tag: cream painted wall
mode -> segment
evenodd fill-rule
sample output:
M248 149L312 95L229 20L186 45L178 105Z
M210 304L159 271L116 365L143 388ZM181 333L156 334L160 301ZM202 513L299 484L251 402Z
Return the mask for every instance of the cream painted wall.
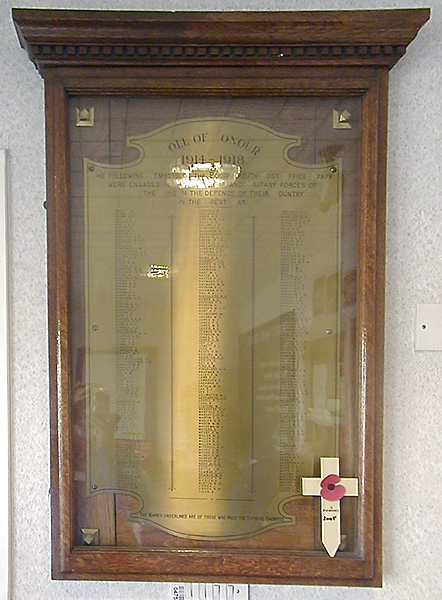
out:
M384 517L384 586L382 590L304 587L251 586L251 600L323 599L382 600L442 599L442 556L441 531L442 479L442 353L414 352L415 304L442 302L442 136L442 0L432 0L433 16L391 74L388 185L386 347L385 374ZM12 345L11 366L13 543L12 554L12 599L17 600L102 600L169 599L168 584L130 583L55 582L50 580L49 439L46 296L45 185L43 82L17 42L10 15L12 0L0 0L0 148L8 148L10 163L10 240ZM177 10L283 10L428 6L430 2L315 0L225 0L224 5L214 0L78 0L66 1L18 0L14 5L65 8L119 8Z

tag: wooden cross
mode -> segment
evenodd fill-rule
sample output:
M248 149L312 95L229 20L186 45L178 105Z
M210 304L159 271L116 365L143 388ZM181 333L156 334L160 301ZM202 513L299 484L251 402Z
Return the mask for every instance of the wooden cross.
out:
M320 459L321 467L321 478L302 478L302 495L308 495L321 496L321 512L322 534L322 542L329 555L333 557L336 553L341 543L340 518L340 501L343 496L358 496L358 479L354 478L339 478L339 458L332 457L322 458Z

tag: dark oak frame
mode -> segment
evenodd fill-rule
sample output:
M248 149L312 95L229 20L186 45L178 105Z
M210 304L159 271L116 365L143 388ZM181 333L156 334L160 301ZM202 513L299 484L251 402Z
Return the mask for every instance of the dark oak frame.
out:
M227 581L295 584L380 586L382 562L381 524L382 520L382 426L385 205L388 73L429 16L429 10L270 13L190 13L53 11L16 9L12 13L21 43L45 80L46 98L48 260L52 470L53 577L60 579L95 579L181 581ZM69 208L68 99L71 94L195 96L202 93L213 96L274 96L278 95L327 96L353 95L362 99L360 186L357 343L358 347L358 397L361 439L359 462L361 497L358 516L360 545L358 554L329 558L325 552L304 553L202 550L87 548L74 546L72 441L70 395Z

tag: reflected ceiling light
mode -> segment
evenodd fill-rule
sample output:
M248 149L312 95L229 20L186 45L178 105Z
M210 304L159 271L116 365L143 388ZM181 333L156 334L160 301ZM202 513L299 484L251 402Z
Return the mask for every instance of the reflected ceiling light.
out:
M168 278L169 276L169 267L166 265L162 265L152 264L150 265L150 269L145 275L146 277L151 278Z
M240 166L233 164L223 164L219 162L206 162L202 163L182 164L172 166L167 182L170 186L174 186L183 189L202 189L226 187L232 185L239 175L241 170Z

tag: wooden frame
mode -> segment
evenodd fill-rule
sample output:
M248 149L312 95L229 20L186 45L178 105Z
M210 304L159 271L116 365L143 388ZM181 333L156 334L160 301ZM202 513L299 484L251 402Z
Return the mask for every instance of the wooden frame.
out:
M13 16L20 40L45 80L46 100L48 254L52 472L53 576L60 579L110 579L176 581L230 581L264 583L381 586L383 321L384 307L384 244L388 70L397 62L430 14L428 10L273 13L192 13L102 12L14 9ZM321 551L311 553L188 549L185 553L172 549L103 547L87 548L76 546L74 533L70 355L70 237L69 206L70 198L67 105L70 96L80 94L114 96L255 96L353 96L361 99L361 136L360 151L357 352L357 398L353 399L359 409L359 477L362 496L358 513L360 537L357 553L332 559Z

